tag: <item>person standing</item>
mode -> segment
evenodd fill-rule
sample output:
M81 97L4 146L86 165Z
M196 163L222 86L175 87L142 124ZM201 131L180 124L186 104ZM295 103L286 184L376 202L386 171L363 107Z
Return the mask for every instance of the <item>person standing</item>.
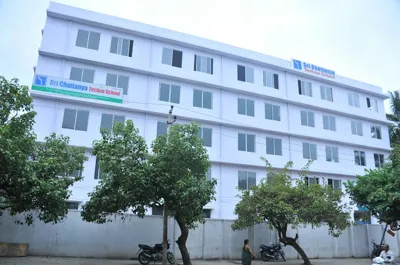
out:
M248 243L249 243L249 240L247 239L244 240L244 245L242 249L242 255L241 259L242 261L242 265L251 265L252 258L255 258L255 256L251 250L251 249Z

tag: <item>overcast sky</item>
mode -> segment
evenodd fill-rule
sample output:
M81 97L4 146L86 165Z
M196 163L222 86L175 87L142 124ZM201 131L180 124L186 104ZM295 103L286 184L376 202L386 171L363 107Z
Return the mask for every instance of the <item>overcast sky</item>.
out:
M335 70L337 74L382 87L384 91L400 89L400 0L259 0L54 0L58 2L142 22L214 40L289 60L295 58ZM18 77L22 84L32 84L33 67L36 63L41 39L41 30L44 26L49 0L0 0L0 74L7 78Z

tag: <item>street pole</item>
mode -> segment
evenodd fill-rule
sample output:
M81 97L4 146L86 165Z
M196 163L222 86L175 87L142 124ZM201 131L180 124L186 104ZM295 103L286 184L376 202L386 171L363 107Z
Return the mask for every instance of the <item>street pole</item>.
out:
M168 244L168 216L167 211L168 205L168 201L164 199L163 210L163 244L162 261L162 265L167 265L167 254L168 248L167 250ZM167 128L167 144L168 142L169 127L176 121L176 116L172 115L173 110L173 106L172 104L168 115Z

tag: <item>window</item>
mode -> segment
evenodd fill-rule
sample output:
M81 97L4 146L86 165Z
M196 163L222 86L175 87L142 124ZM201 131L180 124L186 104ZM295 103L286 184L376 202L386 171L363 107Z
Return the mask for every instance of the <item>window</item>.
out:
M76 46L84 48L86 48L94 50L98 50L99 48L100 37L100 33L91 31L83 30L79 29L77 35L76 42Z
M203 140L204 146L208 147L212 147L212 130L211 128L207 128L202 127L199 131L199 138L202 138Z
M239 171L238 172L238 185L239 189L243 190L247 190L256 185L256 174L255 172Z
M326 161L330 162L334 162L338 163L339 162L338 147L328 146L325 147L326 155Z
M162 64L170 65L174 67L182 68L182 51L170 49L168 48L163 48L162 57Z
M125 56L132 57L133 47L133 40L120 38L116 37L112 37L111 41L110 52L110 53L117 54Z
M195 55L194 60L194 71L197 71L210 74L212 75L213 73L213 58L203 56Z
M238 136L238 150L240 151L255 152L255 135L239 133Z
M254 83L254 69L250 67L239 65L237 65L237 77L238 81L253 83Z
M319 178L315 177L305 177L305 180L306 184L310 186L310 185L319 184Z
M381 168L383 166L384 162L384 155L382 154L378 154L374 153L374 157L375 167L377 168Z
M128 94L129 80L129 76L119 75L107 73L106 80L106 86L121 88L123 89L123 95L127 95Z
M317 148L316 144L306 143L304 143L302 144L303 148L303 157L304 159L313 160L317 160Z
M362 166L366 166L365 152L363 151L359 151L355 150L354 152L355 164L358 165Z
M379 126L371 126L371 137L377 139L382 139L381 134L381 127Z
M332 187L333 190L342 190L342 187L341 180L334 179L330 179L329 177L328 181L328 185L331 187Z
M323 128L326 130L336 131L336 124L335 117L333 116L323 115Z
M87 131L88 124L89 112L88 111L71 109L66 108L64 111L63 121L62 124L62 128L83 131Z
M321 99L324 100L333 102L333 97L332 88L330 87L320 86Z
M348 103L351 107L352 106L359 108L360 106L359 95L354 93L348 93Z
M79 208L79 202L73 201L67 201L66 204L67 204L67 208L70 210L78 210Z
M263 85L267 87L271 87L277 89L279 89L279 75L277 74L265 71L263 71Z
M267 137L266 140L266 153L272 155L282 155L282 140L280 139L269 137Z
M162 101L179 104L180 100L180 86L176 85L167 84L163 83L160 83L159 92L159 100Z
M255 101L246 99L238 98L238 114L250 116L253 116L254 118L254 102Z
M367 103L367 108L372 111L378 112L378 103L376 99L371 99L367 97L366 99Z
M212 92L204 91L196 89L194 89L193 92L193 106L196 107L210 109L212 109Z
M275 105L267 103L265 103L265 119L279 121L281 120L280 113L280 106Z
M204 217L205 218L211 218L211 209L203 209Z
M160 206L152 206L152 215L159 216L163 216L163 214L164 206L162 205Z
M300 95L304 95L307 96L312 97L312 86L311 82L301 81L303 80L298 80L298 90Z
M104 175L101 170L100 167L99 163L99 159L96 157L95 171L94 178L95 179L101 179L105 176Z
M70 76L70 80L80 81L81 82L92 83L94 82L94 78L95 70L89 69L84 69L75 67L71 67Z
M167 133L167 122L158 121L157 124L157 132L156 136L162 135L166 135Z
M363 136L363 127L361 122L353 121L351 121L351 130L353 135Z
M206 174L206 178L207 180L211 180L212 179L211 168L213 167L210 167L207 172Z
M103 112L101 120L101 126L99 127L106 129L107 129L110 133L112 129L115 122L118 122L125 123L125 117L123 116L108 114L104 114Z
M305 126L314 127L315 127L314 118L314 113L309 111L301 111L301 125Z

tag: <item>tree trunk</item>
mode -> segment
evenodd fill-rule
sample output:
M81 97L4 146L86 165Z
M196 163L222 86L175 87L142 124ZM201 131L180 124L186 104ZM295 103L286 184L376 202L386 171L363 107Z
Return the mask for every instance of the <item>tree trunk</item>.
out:
M177 219L176 220L181 230L181 234L176 242L177 243L181 253L183 264L184 265L192 265L190 258L190 256L188 250L186 246L186 242L188 238L189 232L188 228L181 222Z
M164 202L163 217L163 242L162 261L162 265L167 265L167 260L168 242L168 221L167 206L167 202Z
M299 245L296 241L298 238L298 236L297 233L295 238L288 237L284 237L279 240L283 243L283 244L292 246L298 253L300 255L304 262L303 264L306 265L311 265L311 263L307 255L304 251Z

